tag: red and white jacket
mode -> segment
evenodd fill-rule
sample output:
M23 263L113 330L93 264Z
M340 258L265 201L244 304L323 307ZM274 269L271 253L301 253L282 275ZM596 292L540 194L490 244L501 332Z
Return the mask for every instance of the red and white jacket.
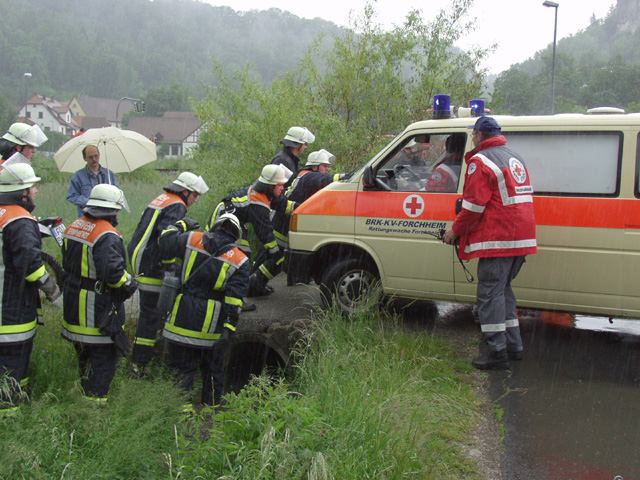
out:
M464 260L483 257L500 257L529 255L537 252L533 198L528 170L518 154L506 146L506 140L504 136L488 138L475 149L464 155L467 166L463 196L462 209L451 228L460 238L459 257Z

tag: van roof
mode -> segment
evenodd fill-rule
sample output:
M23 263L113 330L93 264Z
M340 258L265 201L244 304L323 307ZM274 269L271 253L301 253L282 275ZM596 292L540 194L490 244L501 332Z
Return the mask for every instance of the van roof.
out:
M566 127L570 126L599 127L628 126L640 126L640 113L618 114L579 114L572 113L566 114L527 116L492 115L503 128L518 127ZM417 129L450 128L465 128L475 123L477 117L468 117L464 118L456 118L419 121L408 126L406 131Z

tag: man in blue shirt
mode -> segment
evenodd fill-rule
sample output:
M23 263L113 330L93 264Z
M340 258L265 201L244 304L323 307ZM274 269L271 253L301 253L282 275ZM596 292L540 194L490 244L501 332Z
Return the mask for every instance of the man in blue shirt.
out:
M83 158L88 163L86 167L75 172L71 179L68 190L66 200L77 206L77 214L79 218L83 216L82 210L86 205L93 187L99 184L110 184L119 187L118 183L113 172L105 168L100 165L100 154L97 147L90 145L82 149Z

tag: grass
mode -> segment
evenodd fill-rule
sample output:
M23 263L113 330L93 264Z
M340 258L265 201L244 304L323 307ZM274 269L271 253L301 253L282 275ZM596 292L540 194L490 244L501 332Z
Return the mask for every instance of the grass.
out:
M470 364L460 358L452 344L428 334L404 333L400 318L372 309L346 320L338 312L317 312L312 327L301 340L288 378L256 377L241 393L226 395L227 406L221 410L205 409L195 417L183 417L179 412L183 399L161 367L146 380L131 380L122 376L126 363L122 359L105 408L94 407L83 402L75 352L70 344L60 337L61 311L46 303L44 327L39 327L31 360L29 400L12 420L0 421L0 479L97 479L101 478L154 479L411 479L480 479L478 472L462 450L478 420L479 399L475 398ZM119 227L125 239L129 238L143 209L167 181L122 178L122 185L132 209L131 215L121 214ZM39 184L37 215L63 214L67 225L75 216L75 208L64 201L65 190L62 180ZM194 213L205 216L209 206L204 201ZM130 332L135 319L129 317L127 327ZM222 198L214 193L209 200ZM55 242L46 242L51 249Z

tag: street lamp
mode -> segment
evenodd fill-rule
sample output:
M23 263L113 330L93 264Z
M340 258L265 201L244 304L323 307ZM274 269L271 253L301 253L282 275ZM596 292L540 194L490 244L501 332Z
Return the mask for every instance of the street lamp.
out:
M31 77L32 77L32 73L27 72L25 74L24 72L25 82L25 121L28 117L28 82Z
M555 66L556 48L557 26L558 12L558 8L559 4L555 2L548 0L543 1L543 6L548 7L555 8L554 36L553 43L552 66L552 89L551 114L554 114L555 98Z

